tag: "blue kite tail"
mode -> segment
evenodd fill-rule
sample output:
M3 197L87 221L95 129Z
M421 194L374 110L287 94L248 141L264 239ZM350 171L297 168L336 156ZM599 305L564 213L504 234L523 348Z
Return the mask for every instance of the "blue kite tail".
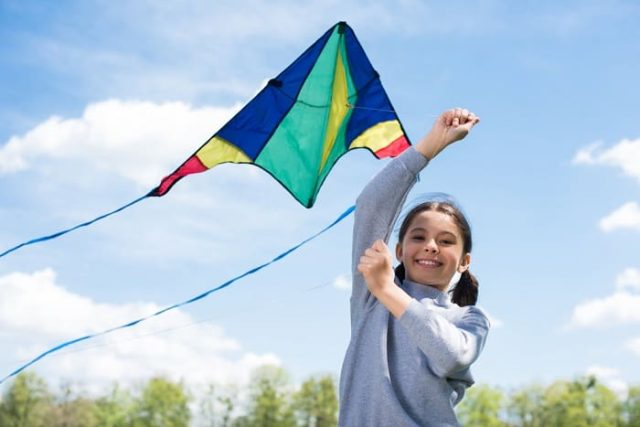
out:
M25 246L34 244L54 239L82 227L85 227L123 210L135 204L148 197L152 196L152 191L139 198L121 207L110 212L97 217L92 220L82 223L70 228L50 235L37 238L24 242L1 253L0 258Z
M80 342L106 334L121 329L132 327L148 319L185 305L193 303L206 297L213 293L230 285L240 279L253 274L275 262L279 261L287 256L302 246L330 229L354 212L355 205L345 210L337 219L313 235L275 257L271 260L247 271L207 291L182 302L164 308L154 313L112 328L93 334L83 336L61 343L42 353L25 364L15 370L0 380L0 385L8 379L16 375L45 357L64 348ZM142 199L142 198L130 204L130 205Z

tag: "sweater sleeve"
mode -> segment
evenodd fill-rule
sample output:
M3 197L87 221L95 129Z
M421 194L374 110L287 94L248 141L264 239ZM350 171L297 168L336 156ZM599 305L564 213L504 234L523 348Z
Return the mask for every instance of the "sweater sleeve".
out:
M478 357L484 345L490 326L489 320L481 310L474 306L468 306L460 322L454 324L428 307L414 299L410 304L405 312L399 319L400 324L406 328L414 341L427 358L430 366L436 376L443 378L469 367Z
M375 240L382 239L388 243L393 225L410 190L416 182L418 173L426 166L429 160L412 147L410 147L386 166L366 185L356 202L353 236L352 257L352 279L351 314L352 325L359 314L372 305L377 300L369 292L363 277L357 270L358 263L365 250L372 245Z

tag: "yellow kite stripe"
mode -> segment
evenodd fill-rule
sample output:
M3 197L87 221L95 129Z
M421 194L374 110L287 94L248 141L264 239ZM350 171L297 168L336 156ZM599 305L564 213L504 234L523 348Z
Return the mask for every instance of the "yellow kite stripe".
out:
M374 126L369 128L354 140L349 147L350 149L364 147L370 148L374 152L384 148L397 139L404 135L404 133L398 120L392 120L379 123Z
M196 153L197 158L208 168L211 168L219 164L228 162L235 163L254 163L251 159L238 148L219 136L215 136Z
M318 176L322 173L328 158L335 144L336 138L344 119L347 114L349 109L347 105L348 101L347 81L346 74L342 59L342 53L338 51L333 84L332 98L328 121L325 136L321 161L318 171Z

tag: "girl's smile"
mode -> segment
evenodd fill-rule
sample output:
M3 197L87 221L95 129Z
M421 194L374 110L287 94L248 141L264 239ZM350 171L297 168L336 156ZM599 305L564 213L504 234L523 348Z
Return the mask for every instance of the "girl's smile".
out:
M415 261L418 265L423 266L427 268L436 268L442 266L442 263L436 260L424 259L419 259Z

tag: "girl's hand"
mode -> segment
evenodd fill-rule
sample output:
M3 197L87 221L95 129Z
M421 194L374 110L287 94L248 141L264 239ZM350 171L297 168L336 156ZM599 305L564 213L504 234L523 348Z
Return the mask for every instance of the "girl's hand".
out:
M390 286L395 287L394 279L395 275L393 269L392 262L392 256L386 244L381 240L376 240L371 247L367 249L361 257L357 268L363 275L369 289L372 294L376 295L381 291Z
M407 294L404 290L395 284L394 279L395 275L392 265L392 256L386 244L381 240L377 240L368 248L360 259L358 269L363 275L369 290L386 308L395 318L400 318L404 313L412 301L412 297Z
M456 108L444 112L440 115L434 124L430 132L416 145L416 149L426 157L431 159L449 145L466 137L474 125L478 123L480 119L473 113L461 108Z

